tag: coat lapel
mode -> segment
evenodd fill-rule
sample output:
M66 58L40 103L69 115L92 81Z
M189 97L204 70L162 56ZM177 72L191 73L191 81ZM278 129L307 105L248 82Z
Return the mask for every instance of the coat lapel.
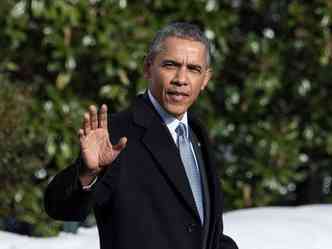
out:
M201 125L198 121L191 116L189 116L189 124L192 129L200 142L200 150L201 148L203 158L201 159L204 161L205 169L209 185L209 188L211 200L211 209L214 210L219 210L222 208L220 204L220 184L217 173L212 160L211 159L211 151L209 147L209 144L208 137Z
M205 214L203 230L202 229L203 233L202 249L206 249L207 247L208 238L210 227L210 222L211 214L210 210L211 206L210 196L209 189L209 183L206 172L206 167L204 162L202 153L201 148L201 144L198 139L194 132L193 133L191 128L190 132L191 136L191 141L193 142L193 146L200 171L204 196L204 208Z
M161 118L145 95L140 96L135 106L134 115L134 122L139 125L145 127L145 132L142 138L142 142L155 160L160 169L179 196L184 202L186 206L190 209L197 219L199 219L199 215L197 210L191 190L178 150L165 124L163 123Z
M219 222L221 218L222 212L222 199L220 187L220 183L216 169L211 158L211 151L209 145L208 137L201 125L197 120L190 116L189 123L190 127L192 128L201 144L200 148L201 148L203 158L208 182L210 197L210 227L208 237L208 243L207 248L211 248L213 241L215 240L216 228L221 225L222 226ZM222 231L222 227L218 228Z

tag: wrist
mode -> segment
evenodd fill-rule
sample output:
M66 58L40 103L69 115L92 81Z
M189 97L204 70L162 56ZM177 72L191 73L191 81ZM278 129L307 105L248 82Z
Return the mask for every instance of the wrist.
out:
M79 178L82 185L83 186L89 185L90 183L94 181L98 174L98 170L92 170L86 167L86 165L82 164L81 163L81 167L79 169Z
M85 168L82 168L79 172L80 178L81 176L86 177L95 177L97 176L99 171L97 170L93 170L83 167Z
M81 159L78 169L78 173L81 178L81 176L84 177L96 177L98 175L99 171L98 165L95 169L93 169L89 168L86 163L85 163L83 159Z
M96 176L90 183L86 184L82 184L82 190L85 191L90 191L92 188L96 183L98 179L98 176Z
M97 176L98 175L80 175L79 178L80 181L82 186L84 186L82 187L88 186L96 180Z

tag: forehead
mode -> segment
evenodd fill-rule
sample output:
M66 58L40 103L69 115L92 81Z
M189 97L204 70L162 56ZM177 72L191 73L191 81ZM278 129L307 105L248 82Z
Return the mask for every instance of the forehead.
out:
M187 39L175 37L167 37L162 43L162 50L158 54L159 59L170 59L175 60L179 62L193 63L198 64L206 64L207 53L205 45L201 42Z

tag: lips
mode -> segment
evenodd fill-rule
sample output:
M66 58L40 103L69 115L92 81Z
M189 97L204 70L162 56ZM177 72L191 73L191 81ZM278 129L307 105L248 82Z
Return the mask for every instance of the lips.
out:
M186 97L190 95L185 92L177 91L170 90L166 92L168 93L166 94L171 95L182 96Z
M186 99L186 98L190 95L185 92L171 90L167 91L167 95L170 100L174 102L180 102Z

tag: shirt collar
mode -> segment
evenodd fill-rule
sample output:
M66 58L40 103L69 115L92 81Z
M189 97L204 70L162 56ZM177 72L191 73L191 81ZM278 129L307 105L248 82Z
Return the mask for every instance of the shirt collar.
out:
M188 134L188 121L187 112L185 112L181 120L179 120L172 115L165 111L165 110L159 103L152 94L149 88L148 91L148 95L150 100L152 104L159 114L170 131L174 134L175 130L180 122L184 124L185 124L186 130L187 130L186 134Z

